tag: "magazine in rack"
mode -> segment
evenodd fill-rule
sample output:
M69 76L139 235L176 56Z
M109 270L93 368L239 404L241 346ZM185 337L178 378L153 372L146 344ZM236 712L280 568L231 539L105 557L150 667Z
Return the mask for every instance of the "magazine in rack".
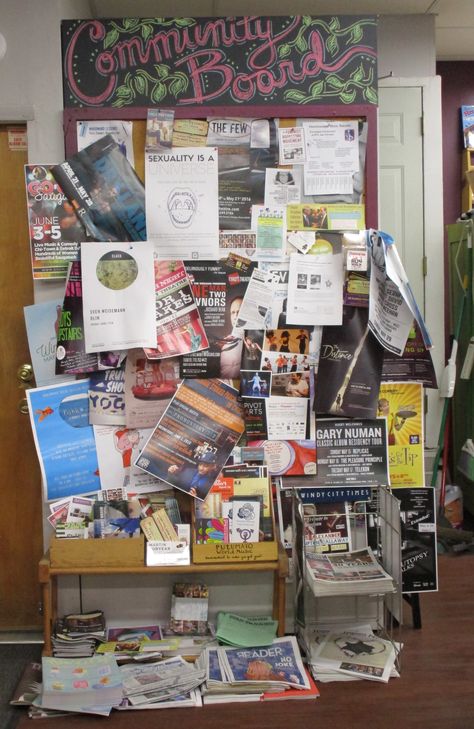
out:
M393 592L394 588L393 579L383 568L376 559L371 548L362 549L342 554L315 554L306 557L306 575L309 583L315 595L361 594Z

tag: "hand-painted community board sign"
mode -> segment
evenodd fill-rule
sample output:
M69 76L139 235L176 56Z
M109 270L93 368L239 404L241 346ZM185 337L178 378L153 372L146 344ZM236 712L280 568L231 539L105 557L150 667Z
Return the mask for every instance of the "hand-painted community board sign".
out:
M109 107L255 104L377 104L376 43L376 17L342 16L311 16L265 17L250 16L230 18L136 18L97 20L67 20L62 22L64 107Z

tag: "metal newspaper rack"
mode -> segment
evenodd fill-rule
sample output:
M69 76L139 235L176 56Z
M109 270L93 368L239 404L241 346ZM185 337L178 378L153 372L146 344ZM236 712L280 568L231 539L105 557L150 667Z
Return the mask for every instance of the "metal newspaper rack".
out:
M322 626L331 630L348 629L350 625L370 624L375 634L392 642L396 655L395 668L400 671L400 642L398 638L402 617L401 530L399 502L387 487L361 487L344 490L345 496L344 509L337 500L337 489L295 489L293 497L293 528L294 542L293 553L295 577L295 610L296 632L302 648L307 656L311 656L311 645L320 640L320 630ZM330 516L347 520L352 551L370 546L377 560L393 580L393 592L379 592L375 589L368 594L358 594L349 583L339 595L314 595L306 567L306 558L319 548L321 554L321 540L312 541L314 516ZM324 510L318 510L324 503Z

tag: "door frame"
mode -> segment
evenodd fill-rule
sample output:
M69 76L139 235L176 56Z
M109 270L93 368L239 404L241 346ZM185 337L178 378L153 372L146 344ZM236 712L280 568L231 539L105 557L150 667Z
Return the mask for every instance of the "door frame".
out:
M425 321L433 341L432 356L439 383L445 362L445 273L444 248L442 145L441 76L431 77L390 77L379 80L379 87L420 87L422 99L423 149L423 197L424 213L423 217L424 231L423 250L426 260L424 294ZM442 401L437 390L427 390L427 409L425 442L427 448L436 448L442 409ZM430 285L425 285L428 278Z

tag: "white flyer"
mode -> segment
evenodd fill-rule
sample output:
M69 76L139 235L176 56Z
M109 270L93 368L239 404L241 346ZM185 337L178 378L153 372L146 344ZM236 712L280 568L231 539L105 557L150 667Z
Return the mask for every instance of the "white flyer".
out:
M233 336L241 336L243 329L264 329L267 316L272 306L274 287L274 279L272 274L255 268L248 284L238 315L237 321L233 329Z
M351 194L353 190L353 176L359 169L358 121L316 120L303 123L306 149L306 159L304 181L304 187L305 195L340 194Z
M218 148L191 147L193 148L173 148L169 152L153 153L145 153L147 239L153 242L158 258L170 260L180 259L189 260L212 260L218 258L219 242L218 179Z
M78 151L80 151L100 138L107 135L111 135L130 164L134 167L134 161L133 140L132 136L133 130L133 122L125 121L102 120L100 121L77 121L77 139Z
M286 205L294 203L300 203L301 199L302 185L302 176L301 167L296 167L292 170L286 169L270 168L266 168L265 177L265 184L264 203L265 207L286 207Z
M308 406L309 400L306 398L297 398L282 396L273 396L265 400L265 404L267 424L267 434L268 440L304 440L307 435Z
M209 118L208 123L207 146L239 146L246 145L250 146L251 132L251 119L245 118Z
M151 434L152 429L132 429L120 426L100 425L94 425L93 428L98 460L100 482L102 490L112 489L123 486L129 493L142 493L159 491L170 487L168 485L133 465Z
M152 242L140 241L123 243L111 242L86 242L81 245L84 332L86 353L126 349L137 347L156 347L155 292L153 254Z
M304 127L281 127L278 129L279 139L279 164L283 165L296 164L301 164L305 162L305 150Z
M287 313L286 319L288 324L313 325L341 325L343 313L343 291L344 277L342 245L334 240L331 244L329 240L320 239L313 247L310 255L302 255L296 252L290 256ZM318 253L314 252L319 249Z

